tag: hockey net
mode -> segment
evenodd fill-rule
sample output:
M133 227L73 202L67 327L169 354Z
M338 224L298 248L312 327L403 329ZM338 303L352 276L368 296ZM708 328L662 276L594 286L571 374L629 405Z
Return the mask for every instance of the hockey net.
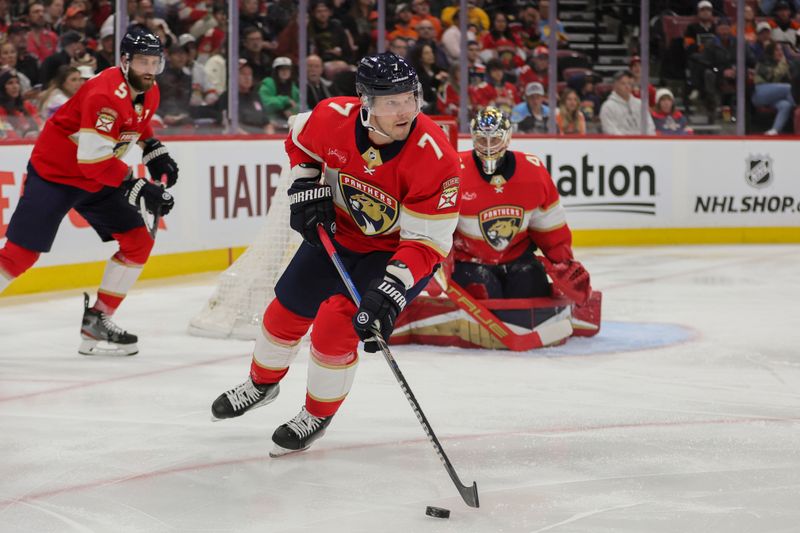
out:
M263 225L252 244L228 269L221 273L213 293L202 310L190 320L188 330L191 335L218 338L231 338L249 340L255 339L260 329L263 313L270 301L275 297L274 286L302 241L300 235L289 227L289 205L287 192L289 185L288 164L280 177ZM437 117L432 117L446 132L452 144L457 147L458 129L454 117Z

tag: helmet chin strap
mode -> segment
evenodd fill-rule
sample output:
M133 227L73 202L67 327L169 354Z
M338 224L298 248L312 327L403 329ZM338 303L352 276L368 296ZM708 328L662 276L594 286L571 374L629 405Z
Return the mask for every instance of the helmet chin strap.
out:
M362 106L360 112L360 119L362 124L368 131L377 133L378 134L391 140L391 136L382 131L370 123L371 112L368 106L365 106L362 100Z

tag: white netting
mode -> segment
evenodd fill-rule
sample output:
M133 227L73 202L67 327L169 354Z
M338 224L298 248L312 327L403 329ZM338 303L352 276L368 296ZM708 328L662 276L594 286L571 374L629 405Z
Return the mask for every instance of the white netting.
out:
M191 319L188 330L192 335L219 338L255 339L259 331L264 310L274 296L274 286L302 241L301 236L289 227L289 204L287 192L289 184L287 164L286 171L281 176L263 226L253 243L236 262L220 275L219 284L203 310ZM457 144L457 126L453 117L431 117L444 129L453 145Z
M282 174L275 192L263 226L253 243L231 266L220 275L218 285L203 310L190 320L189 331L192 335L220 338L255 339L260 327L263 313L267 305L274 297L274 286L302 240L300 235L289 227L289 205L287 191L290 180Z

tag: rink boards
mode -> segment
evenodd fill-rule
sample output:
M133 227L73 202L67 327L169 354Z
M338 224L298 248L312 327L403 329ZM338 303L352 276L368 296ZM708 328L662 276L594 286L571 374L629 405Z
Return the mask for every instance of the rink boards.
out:
M800 242L800 183L795 139L762 140L758 139L568 138L516 137L511 146L549 169L559 190L577 246L667 244ZM171 138L165 142L180 167L180 180L173 190L177 205L159 232L155 248L142 277L151 278L223 269L251 242L270 204L272 194L287 163L281 137ZM105 260L115 251L115 243L103 243L74 211L63 222L51 253L43 255L37 266L12 284L5 295L98 284ZM0 145L0 243L18 200L32 144ZM126 158L140 176L145 174L138 149L132 149ZM466 150L471 146L468 138L460 139L460 148Z

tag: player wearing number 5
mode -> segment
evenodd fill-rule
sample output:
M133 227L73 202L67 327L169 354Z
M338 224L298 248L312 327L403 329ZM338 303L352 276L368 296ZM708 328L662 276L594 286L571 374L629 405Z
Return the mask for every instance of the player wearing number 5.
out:
M302 234L305 239L275 287L276 297L265 311L261 335L257 338L248 380L218 397L211 407L215 419L232 418L272 401L278 394L279 384L298 352L300 341L312 325L306 399L300 413L273 433L274 455L303 450L322 434L349 392L355 376L359 338L365 341L366 352L377 351L371 330L376 324L385 339L389 338L399 311L425 287L434 267L448 255L458 218L459 158L441 129L427 116L420 114L421 90L415 70L403 59L389 52L363 58L357 68L356 87L359 98L339 97L321 101L312 112L297 115L285 144L291 167L290 226ZM319 240L316 225L320 224L335 238L337 249L363 298L359 308L354 305Z
M140 211L140 204L153 214L165 215L174 205L173 197L159 186L143 179L134 178L128 165L121 160L134 142L143 148L143 161L153 179L165 179L167 188L174 185L178 177L178 167L163 145L153 137L150 121L159 104L159 91L154 78L163 68L164 61L161 40L144 27L132 26L121 41L120 67L108 69L85 83L74 96L48 120L32 151L23 192L9 223L6 244L0 251L0 291L34 264L41 254L50 250L62 220L73 207L82 215L104 241L116 240L120 247L107 264L95 303L91 308L86 294L79 352L86 355L101 353L128 355L137 353L137 337L119 328L110 318L140 274L154 244Z

